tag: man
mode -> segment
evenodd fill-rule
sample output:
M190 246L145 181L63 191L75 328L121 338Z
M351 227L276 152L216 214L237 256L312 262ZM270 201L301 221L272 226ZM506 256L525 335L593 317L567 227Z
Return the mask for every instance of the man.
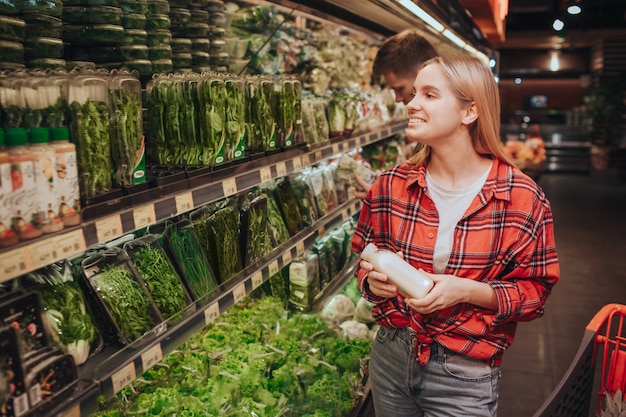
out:
M434 47L422 36L415 30L409 29L398 33L386 39L378 50L373 63L373 78L384 77L386 85L394 91L396 102L409 103L414 95L413 86L418 70L425 61L438 55ZM353 195L357 198L363 199L370 185L357 176L356 181L364 191L353 189Z

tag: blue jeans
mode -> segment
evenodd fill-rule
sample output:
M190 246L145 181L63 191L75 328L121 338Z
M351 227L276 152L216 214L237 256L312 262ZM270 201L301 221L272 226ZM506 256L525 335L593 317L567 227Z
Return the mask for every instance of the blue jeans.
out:
M376 417L462 417L496 417L500 375L500 368L490 366L483 361L473 359L453 352L436 344L432 344L430 358L425 366L420 365L413 354L415 335L411 329L392 329L380 327L372 347L369 365L369 376Z

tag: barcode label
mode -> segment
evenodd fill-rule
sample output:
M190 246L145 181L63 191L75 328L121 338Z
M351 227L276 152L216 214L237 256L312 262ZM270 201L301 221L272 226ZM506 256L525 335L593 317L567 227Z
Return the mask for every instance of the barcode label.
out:
M15 417L20 417L28 412L29 408L27 393L23 393L23 394L13 398L13 410Z
M34 407L35 406L41 401L41 387L39 383L37 383L30 388L28 393L29 397L30 405Z

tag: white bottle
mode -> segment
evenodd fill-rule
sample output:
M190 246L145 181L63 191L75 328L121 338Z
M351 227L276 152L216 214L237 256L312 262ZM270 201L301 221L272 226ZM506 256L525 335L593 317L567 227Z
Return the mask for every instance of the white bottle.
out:
M434 283L422 272L418 270L394 253L390 251L378 249L374 244L370 243L363 250L360 257L373 265L374 269L378 272L384 273L399 290L399 292L407 297L418 299L423 297L429 292Z

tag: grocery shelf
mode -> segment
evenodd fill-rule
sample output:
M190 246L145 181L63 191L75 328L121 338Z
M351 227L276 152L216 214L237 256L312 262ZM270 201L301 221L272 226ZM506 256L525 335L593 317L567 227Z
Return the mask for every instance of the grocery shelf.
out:
M73 227L29 241L22 242L16 246L0 250L0 283L7 281L52 263L81 253L91 246L107 242L124 235L190 211L198 207L238 193L262 183L302 169L338 154L385 139L403 131L406 126L406 122L395 122L362 134L334 138L327 143L297 147L234 165L202 169L177 181L89 206L83 208L83 221L81 225Z
M311 248L317 238L325 234L326 230L334 227L360 212L361 200L351 200L317 221L315 226L304 230L273 250L269 255L248 267L236 276L225 283L214 293L194 305L195 310L181 321L170 326L166 323L141 339L121 349L110 346L105 348L79 368L79 375L83 380L94 381L98 389L97 395L90 391L81 400L68 403L66 408L49 415L60 415L64 417L87 415L97 411L98 402L97 397L111 398L142 374L170 354L194 334L215 320L226 311L260 286L272 276ZM349 267L329 284L323 294L330 294L352 275L353 267ZM41 415L41 410L35 409L30 415Z

